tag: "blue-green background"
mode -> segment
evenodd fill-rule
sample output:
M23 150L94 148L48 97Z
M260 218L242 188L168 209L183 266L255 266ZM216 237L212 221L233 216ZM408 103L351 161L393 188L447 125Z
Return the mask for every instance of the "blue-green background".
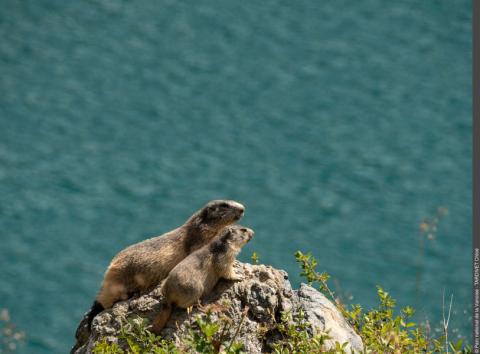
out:
M176 227L209 199L234 198L248 207L243 223L256 230L256 237L240 256L246 261L256 249L262 262L288 270L295 285L300 281L293 254L298 249L312 252L319 260L319 268L332 274L343 292L366 307L376 304L375 284L382 284L402 305L415 304L415 280L420 222L442 205L450 211L440 222L435 240L427 241L418 314L436 328L442 312L442 292L455 294L451 327L470 335L471 152L470 43L470 2L441 0L388 2L379 0L355 1L91 1L1 0L0 19L0 307L8 307L17 326L26 331L28 340L23 353L66 353L73 342L76 325L96 294L104 271L113 255L125 246Z

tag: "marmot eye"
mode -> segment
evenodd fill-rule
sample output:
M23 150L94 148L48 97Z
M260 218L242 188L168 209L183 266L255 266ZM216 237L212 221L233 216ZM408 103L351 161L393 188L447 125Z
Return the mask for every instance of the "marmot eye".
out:
M229 204L227 203L222 203L221 202L220 207L224 208L228 208L229 206Z

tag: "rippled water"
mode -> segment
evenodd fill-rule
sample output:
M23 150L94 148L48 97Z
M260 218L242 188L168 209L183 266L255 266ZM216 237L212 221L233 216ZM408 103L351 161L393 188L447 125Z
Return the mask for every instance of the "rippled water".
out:
M0 14L0 269L0 307L10 308L14 322L29 335L25 353L65 353L73 342L75 326L93 299L112 255L127 245L174 228L210 198L233 198L248 206L243 223L257 230L255 239L240 256L246 261L255 249L263 262L289 271L296 285L300 280L292 253L298 249L313 251L322 269L331 273L340 292L367 306L375 304L375 284L382 284L402 305L415 304L415 280L420 222L442 205L450 214L441 220L433 240L427 240L423 269L419 314L434 325L441 318L442 292L454 293L453 327L469 335L470 283L471 198L470 3L466 1L407 1L388 3L378 0L357 2L275 1L248 2L220 1L181 2L4 0Z

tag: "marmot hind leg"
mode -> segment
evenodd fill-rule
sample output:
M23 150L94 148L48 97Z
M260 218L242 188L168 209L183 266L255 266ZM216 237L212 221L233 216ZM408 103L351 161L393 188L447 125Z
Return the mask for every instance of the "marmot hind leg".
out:
M132 293L131 287L132 287L128 280L123 273L124 273L122 269L109 268L103 282L103 286L95 299L105 308L111 308L115 302L128 299L130 293Z
M159 335L161 331L164 327L168 321L170 319L174 304L164 304L162 307L161 311L155 318L152 324L151 328L151 332L157 335Z

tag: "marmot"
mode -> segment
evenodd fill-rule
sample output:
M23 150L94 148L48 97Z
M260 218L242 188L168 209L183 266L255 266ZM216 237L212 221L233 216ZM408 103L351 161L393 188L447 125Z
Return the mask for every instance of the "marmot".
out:
M245 207L241 204L230 200L215 200L210 202L191 216L182 226L164 234L138 243L130 246L118 253L111 262L105 273L102 285L88 316L88 322L89 328L94 317L103 310L110 307L119 300L125 300L136 293L148 290L161 282L175 266L191 253L205 245L216 236L223 228L236 222L243 216Z
M172 270L161 286L161 292L165 298L161 313L154 320L152 326L152 331L158 335L170 317L173 305L183 308L190 307L198 301L204 296L211 292L220 278L231 280L241 280L242 278L234 272L233 265L235 258L241 250L242 247L253 237L254 233L251 229L238 225L234 225L224 229L219 236L206 245L191 254L178 264Z

